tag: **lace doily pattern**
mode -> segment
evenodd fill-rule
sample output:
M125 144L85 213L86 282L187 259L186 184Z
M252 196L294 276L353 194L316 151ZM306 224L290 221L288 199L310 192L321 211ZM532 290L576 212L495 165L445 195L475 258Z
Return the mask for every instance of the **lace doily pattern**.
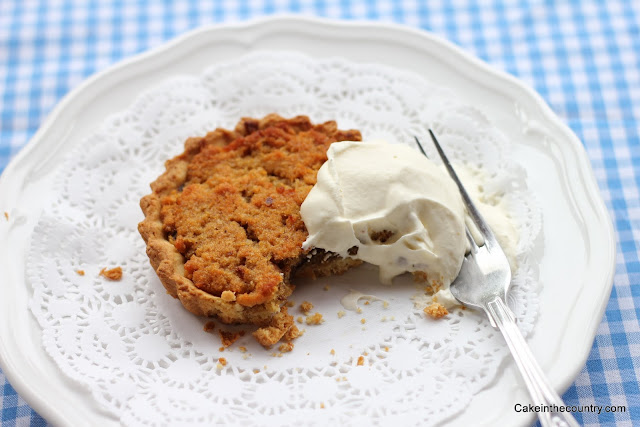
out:
M165 292L146 258L144 244L135 227L142 218L138 200L149 191L148 186L163 170L164 161L182 151L184 139L220 127L232 128L241 116L260 117L275 111L284 117L305 114L315 122L337 120L340 128L359 128L365 138L383 137L412 145L413 135L425 135L428 127L434 128L452 159L486 171L485 192L504 198L519 229L518 266L509 300L525 335L533 329L538 303L536 260L532 258L540 229L540 214L523 178L510 158L510 146L478 108L461 103L451 91L431 85L420 76L381 65L359 64L341 58L317 59L289 52L259 52L222 64L216 64L198 76L176 76L140 96L128 109L107 119L59 168L50 193L51 198L35 229L28 255L27 276L34 293L29 304L42 329L42 340L48 354L69 378L86 386L100 405L125 425L187 424L208 426L216 422L236 424L259 419L266 425L323 424L357 424L361 421L407 425L426 420L434 424L461 412L477 392L493 381L508 351L501 338L482 315L469 310L458 310L437 322L426 318L412 297L421 292L411 280L401 276L390 288L378 283L376 269L367 265L341 276L298 283L292 299L297 303L310 300L325 320L322 325L306 325L297 306L290 309L305 330L291 353L264 350L247 335L222 352L218 335L202 331L207 319L194 317ZM358 312L344 310L339 301L352 289L381 298L372 302L361 300ZM99 275L100 269L121 266L124 273L121 281L108 281ZM216 329L239 330L232 326L216 325Z

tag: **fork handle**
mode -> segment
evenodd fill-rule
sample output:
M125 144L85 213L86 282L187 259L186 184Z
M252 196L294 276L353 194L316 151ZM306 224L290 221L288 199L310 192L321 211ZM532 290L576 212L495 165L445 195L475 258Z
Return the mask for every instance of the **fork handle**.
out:
M535 405L542 407L538 415L542 427L580 426L570 412L561 412L560 408L565 406L562 400L550 385L547 379L532 354L524 338L516 325L515 317L502 298L498 297L484 304L485 310L492 321L502 333L523 378Z

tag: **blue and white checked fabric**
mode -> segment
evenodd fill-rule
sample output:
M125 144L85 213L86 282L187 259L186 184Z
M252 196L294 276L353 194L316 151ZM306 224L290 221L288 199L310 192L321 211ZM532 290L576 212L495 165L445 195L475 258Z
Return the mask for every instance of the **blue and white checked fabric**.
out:
M469 0L313 0L287 0L151 1L97 0L57 1L7 0L0 2L0 172L28 140L57 102L85 78L119 60L154 47L186 31L206 24L237 21L283 12L346 19L391 21L429 30L448 39L495 66L517 76L535 88L583 142L592 163L602 194L614 221L618 236L617 263L613 292L586 365L563 399L570 405L624 405L628 410L623 413L576 413L577 420L585 425L640 423L640 391L637 383L640 370L640 194L640 2L621 0L554 1L550 0L477 1ZM0 425L46 425L45 421L20 398L0 372Z

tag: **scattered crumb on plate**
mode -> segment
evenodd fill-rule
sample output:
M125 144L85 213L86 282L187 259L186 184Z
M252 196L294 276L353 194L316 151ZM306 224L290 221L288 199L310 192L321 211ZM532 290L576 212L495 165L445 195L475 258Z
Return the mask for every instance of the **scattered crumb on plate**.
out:
M322 314L318 313L314 314L306 317L306 324L309 325L318 325L322 323L323 322L323 318Z
M300 305L300 310L304 313L306 313L312 310L313 309L313 305L312 303L307 301L303 301Z
M438 319L443 317L449 314L447 309L441 304L437 302L433 302L423 310L425 314L434 319Z
M363 356L359 356L357 361L357 365L359 366L363 366L364 364L364 358Z
M286 342L288 343L284 343L279 346L279 351L283 353L289 352L293 350L294 346L294 344L290 342Z
M9 221L9 213L5 211L4 214L6 220Z
M203 328L204 331L209 333L215 330L215 322L213 321L210 321L206 322Z
M83 276L85 275L85 271L83 270L75 270L75 271L78 275Z
M340 318L341 318L346 314L344 310L343 312L342 310L337 313L339 319Z
M245 335L244 331L233 332L220 329L218 331L221 341L222 344L225 348L230 346L231 345L241 337Z
M121 280L123 274L122 269L120 266L110 269L104 268L100 271L99 275L104 277L109 280L113 281L117 281Z

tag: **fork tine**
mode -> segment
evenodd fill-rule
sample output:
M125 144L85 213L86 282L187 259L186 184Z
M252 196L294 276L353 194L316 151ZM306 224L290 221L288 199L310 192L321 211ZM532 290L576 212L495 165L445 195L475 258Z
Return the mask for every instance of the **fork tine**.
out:
M419 149L425 157L429 158L429 157L424 149L422 145L417 137L418 136L414 136L414 138L417 144Z
M489 241L492 246L496 242L495 237L468 194L440 145L431 129L429 129L429 133L434 144L449 174L456 184L459 190L468 212L471 219L485 239L485 244ZM422 146L420 150L424 151ZM418 143L421 147L419 140Z

